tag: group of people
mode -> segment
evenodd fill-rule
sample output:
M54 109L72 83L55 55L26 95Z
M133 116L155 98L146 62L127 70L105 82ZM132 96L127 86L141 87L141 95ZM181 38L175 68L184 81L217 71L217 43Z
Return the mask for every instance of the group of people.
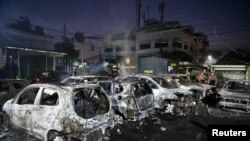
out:
M217 85L218 82L216 74L212 71L211 73L207 73L205 69L203 72L199 72L196 77L197 81L200 83L206 83L210 85Z

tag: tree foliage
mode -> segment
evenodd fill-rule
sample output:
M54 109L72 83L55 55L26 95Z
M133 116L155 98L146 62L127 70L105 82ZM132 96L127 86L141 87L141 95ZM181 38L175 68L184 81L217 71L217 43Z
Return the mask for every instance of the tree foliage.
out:
M67 53L68 56L73 59L78 58L79 54L80 54L79 50L75 50L73 43L69 42L63 43L64 42L59 42L57 43L56 43L54 47L55 51L66 53Z
M45 35L44 30L45 29L41 26L35 26L33 30L32 27L32 25L30 19L26 16L22 16L14 22L8 25L11 27L15 29L17 29L21 31L30 32L28 33L33 33L41 35Z
M72 67L74 60L77 60L79 56L80 52L79 50L75 50L75 48L72 42L59 42L55 44L54 47L55 51L60 52L67 53L66 60L66 65L70 67Z

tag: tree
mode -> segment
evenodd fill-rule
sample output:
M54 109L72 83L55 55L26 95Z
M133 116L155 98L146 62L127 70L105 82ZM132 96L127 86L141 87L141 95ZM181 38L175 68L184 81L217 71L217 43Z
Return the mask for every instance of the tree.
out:
M32 28L31 23L28 17L26 16L21 16L20 18L13 23L12 22L9 26L16 29L28 32L32 32L31 26Z
M12 22L9 26L16 29L27 32L32 33L34 33L45 36L44 29L42 26L35 26L33 31L32 26L32 25L29 18L26 16L21 16L20 18L13 23Z
M78 59L80 52L79 50L75 50L74 46L72 42L59 42L55 44L54 47L55 51L66 53L67 53L66 60L66 67L67 65L70 69L71 70L73 65L73 61Z
M44 30L45 29L41 26L35 26L34 34L35 33L41 35L45 35Z

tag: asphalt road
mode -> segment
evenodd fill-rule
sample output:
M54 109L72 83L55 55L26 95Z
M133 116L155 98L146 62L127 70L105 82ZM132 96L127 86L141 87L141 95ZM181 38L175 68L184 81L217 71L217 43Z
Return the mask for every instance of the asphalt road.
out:
M218 110L213 108L209 108L209 114L179 116L164 114L166 115L157 115L159 123L155 122L155 117L145 119L143 122L135 123L129 123L116 127L117 128L112 135L111 136L111 141L169 141L203 141L207 140L207 125L218 124L250 124L250 115L241 114L237 114L225 111ZM118 128L121 132L116 132Z
M207 126L211 124L250 124L250 115L235 112L225 111L219 109L208 107L201 105L198 110L197 114L177 115L158 113L141 121L133 122L124 122L124 124L118 125L112 130L109 137L105 138L106 140L115 141L184 141L182 140L189 141L203 141L207 140ZM0 141L18 141L22 140L25 141L35 141L37 140L28 135L23 133L16 130L4 131L1 127L0 130ZM2 118L1 123L0 127L2 126Z

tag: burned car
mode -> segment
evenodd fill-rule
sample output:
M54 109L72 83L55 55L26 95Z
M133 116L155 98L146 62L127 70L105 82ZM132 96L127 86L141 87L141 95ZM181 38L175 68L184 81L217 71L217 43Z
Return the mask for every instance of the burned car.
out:
M109 100L104 91L99 86L91 84L77 85L64 85L42 84L32 84L25 88L14 98L6 102L3 107L3 110L9 118L7 118L13 127L24 130L28 133L39 139L48 141L55 140L75 140L73 139L90 141L97 140L101 140L107 128L112 126L112 124Z
M193 100L192 96L192 92L186 90L182 90L178 88L178 87L174 81L168 81L165 79L161 77L157 76L137 75L129 75L131 76L126 76L116 79L136 79L145 82L150 86L153 91L154 96L155 100L155 104L154 104L156 109L165 109L169 112L173 112L175 106L177 108L182 108L195 107L196 103Z
M84 76L72 76L68 77L60 82L62 83L69 84L73 84L86 83L92 81L107 80L113 79L111 77L105 76L100 76L90 75L86 75Z
M229 80L223 87L219 92L218 98L219 102L218 101L218 106L224 109L234 110L241 111L245 112L250 113L250 80Z
M193 93L193 97L195 98L196 102L198 102L202 101L205 97L213 95L216 95L217 91L216 90L216 86L206 84L198 83L191 81L191 80L188 75L184 74L168 74L163 76L170 77L180 84L180 88L186 89L192 91Z
M16 94L21 90L30 84L28 80L16 79L0 79L0 106L2 109L3 104L8 100L14 97L15 97Z
M153 113L154 113L154 96L152 90L147 83L141 81L135 80L126 80L124 81L107 81L89 82L91 83L95 83L99 85L107 92L108 96L111 101L111 106L115 113L123 117L123 119L128 120L136 121L148 116Z

